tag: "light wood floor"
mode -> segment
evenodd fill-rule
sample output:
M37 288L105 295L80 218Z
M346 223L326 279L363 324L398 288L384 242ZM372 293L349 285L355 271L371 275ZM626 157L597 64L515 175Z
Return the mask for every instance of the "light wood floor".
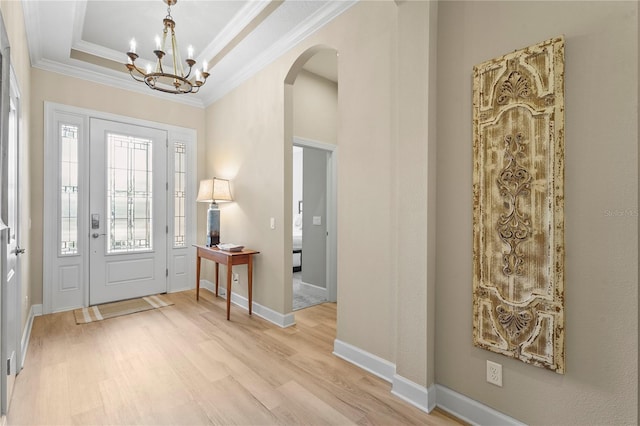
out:
M297 326L281 329L232 305L231 322L226 321L224 300L204 291L198 304L193 291L167 295L176 305L155 310L83 325L76 325L71 312L37 317L34 321L25 367L18 377L8 417L8 425L72 425L98 424L199 425L204 424L239 425L312 424L447 425L459 423L436 410L430 416L391 395L388 383L332 355L336 324L336 304L324 304L296 312Z

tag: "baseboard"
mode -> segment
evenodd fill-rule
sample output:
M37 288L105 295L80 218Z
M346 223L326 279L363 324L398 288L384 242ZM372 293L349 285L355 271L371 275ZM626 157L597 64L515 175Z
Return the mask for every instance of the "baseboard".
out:
M253 301L252 306L252 313L282 328L289 327L295 325L295 317L293 313L286 314L282 314L267 307L259 304ZM240 307L248 311L248 299L236 293L232 292L231 297L231 303ZM213 282L206 280L200 280L201 288L204 288L215 294L215 285ZM226 289L220 286L219 289L219 296L226 299Z
M34 318L42 315L42 305L40 304L31 306L28 317L27 322L23 331L21 342L21 351L22 359L20 360L19 367L21 369L23 368L29 344L32 327Z
M391 393L403 400L413 405L423 411L429 413L436 407L436 387L433 385L428 388L417 384L399 375L395 374L393 377L392 388Z
M497 425L524 426L524 424L515 419L461 394L441 385L436 385L436 405L441 409L450 413L456 417L464 421L474 425Z
M334 339L334 349L333 354L369 372L389 382L393 382L393 378L395 374L395 364L368 352L342 341L338 339Z
M335 338L333 354L391 383L392 387L391 393L397 397L429 414L436 406L458 418L473 425L492 425L525 426L521 422L487 406L441 385L433 385L428 388L417 384L395 373L396 368L395 364L354 346Z
M311 284L300 281L300 285L301 291L305 294L315 297L325 299L323 300L328 300L328 292L326 288L321 287Z

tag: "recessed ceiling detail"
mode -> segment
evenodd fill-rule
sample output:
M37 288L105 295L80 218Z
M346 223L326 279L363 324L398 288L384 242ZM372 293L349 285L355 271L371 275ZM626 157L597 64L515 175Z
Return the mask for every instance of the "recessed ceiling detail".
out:
M140 62L153 62L154 37L162 32L161 22L166 14L166 4L160 0L128 1L94 0L61 1L53 0L26 0L23 4L31 62L34 67L133 91L157 96L194 106L205 107L220 98L295 45L352 6L358 0L338 1L299 0L275 1L222 1L182 0L170 11L176 23L176 33L181 56L186 59L188 45L193 46L197 63L208 62L210 76L197 95L178 96L150 91L147 87L132 80L125 66L130 39L135 38Z

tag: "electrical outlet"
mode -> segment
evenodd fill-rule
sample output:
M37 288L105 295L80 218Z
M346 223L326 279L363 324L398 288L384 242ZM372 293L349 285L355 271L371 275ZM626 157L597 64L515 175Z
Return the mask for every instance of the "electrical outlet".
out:
M486 381L497 386L502 387L502 365L491 361L487 360L486 375Z
M233 282L237 283L239 281L239 277L238 273L232 273L232 278Z

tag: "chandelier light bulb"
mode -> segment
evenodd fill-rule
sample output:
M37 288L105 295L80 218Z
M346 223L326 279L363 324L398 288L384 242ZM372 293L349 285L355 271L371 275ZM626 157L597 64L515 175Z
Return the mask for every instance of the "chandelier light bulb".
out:
M208 63L207 61L203 61L203 66L202 70L203 72L207 72L208 70Z
M188 59L193 59L193 55L194 51L193 46L189 45L188 48Z
M130 52L132 53L136 53L136 43L135 38L132 38L130 42Z
M155 37L156 50L162 50L161 47L161 40L159 36L157 34Z

